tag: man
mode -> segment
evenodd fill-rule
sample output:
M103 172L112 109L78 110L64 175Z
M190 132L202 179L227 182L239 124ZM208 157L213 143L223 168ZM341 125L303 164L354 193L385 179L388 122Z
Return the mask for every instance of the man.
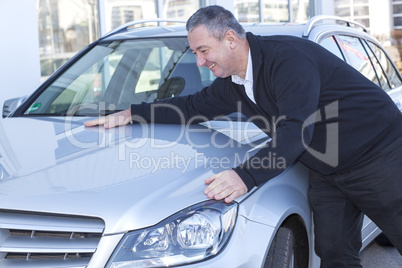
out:
M311 170L311 185L309 196L314 215L316 252L321 258L321 267L361 267L359 253L361 242L362 212L369 216L391 240L402 254L402 115L388 95L350 66L315 43L299 38L284 36L261 37L246 33L231 13L219 6L208 6L197 11L187 22L188 40L199 67L204 66L212 71L217 78L212 85L191 96L178 97L163 101L178 108L188 120L195 116L201 115L208 119L234 112L240 107L242 113L273 138L273 142L269 143L243 164L230 170L226 170L207 179L205 193L208 197L230 202L255 186L262 184L280 173L283 169L265 168L260 161L270 153L283 158L289 164L299 161ZM86 122L86 126L103 125L108 128L126 124L138 115L150 123L152 104L143 103L116 114ZM152 117L154 122L179 123L176 111L157 107Z

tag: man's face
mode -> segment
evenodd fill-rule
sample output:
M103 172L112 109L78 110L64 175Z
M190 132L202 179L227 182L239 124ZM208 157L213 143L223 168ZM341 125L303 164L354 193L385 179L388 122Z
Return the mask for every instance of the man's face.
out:
M220 41L213 37L209 35L207 28L202 25L195 28L190 32L188 34L188 39L191 51L196 55L198 68L204 66L213 72L213 74L217 77L225 78L235 73L232 59L233 57L233 53L230 48L229 42L224 38L224 40Z

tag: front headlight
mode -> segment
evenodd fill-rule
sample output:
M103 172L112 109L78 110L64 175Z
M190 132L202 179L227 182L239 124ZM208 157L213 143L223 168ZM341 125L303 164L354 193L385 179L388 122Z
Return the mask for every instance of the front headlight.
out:
M232 231L235 224L237 213L237 203L226 204L222 202L208 201L187 208L171 216L155 226L127 233L122 240L109 261L107 267L114 268L147 267L165 267L186 264L206 259L215 255L224 247Z

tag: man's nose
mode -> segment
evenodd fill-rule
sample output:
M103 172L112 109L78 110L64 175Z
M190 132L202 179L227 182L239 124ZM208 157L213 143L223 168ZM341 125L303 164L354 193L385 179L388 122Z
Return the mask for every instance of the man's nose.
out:
M200 55L196 55L197 62L197 66L199 67L203 67L206 61L205 58Z

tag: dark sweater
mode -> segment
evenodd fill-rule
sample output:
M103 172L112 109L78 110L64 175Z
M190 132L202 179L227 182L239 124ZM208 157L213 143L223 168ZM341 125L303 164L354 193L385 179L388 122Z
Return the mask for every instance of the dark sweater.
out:
M217 78L212 85L193 95L173 98L161 102L170 104L179 109L185 117L181 118L175 109L159 107L145 103L131 106L133 116L140 116L148 122L161 123L186 123L195 116L202 116L209 120L233 112L240 111L272 138L272 142L268 143L246 162L234 169L250 189L267 181L283 171L283 166L267 168L264 164L264 158L273 156L285 162L287 166L297 161L321 174L326 175L348 170L367 161L392 142L402 136L402 114L388 95L380 88L343 61L317 44L301 38L286 36L260 37L247 32L253 62L254 96L257 104L253 103L246 95L244 87L233 83L230 78ZM196 123L202 120L196 120L191 123ZM151 116L151 110L156 112Z

